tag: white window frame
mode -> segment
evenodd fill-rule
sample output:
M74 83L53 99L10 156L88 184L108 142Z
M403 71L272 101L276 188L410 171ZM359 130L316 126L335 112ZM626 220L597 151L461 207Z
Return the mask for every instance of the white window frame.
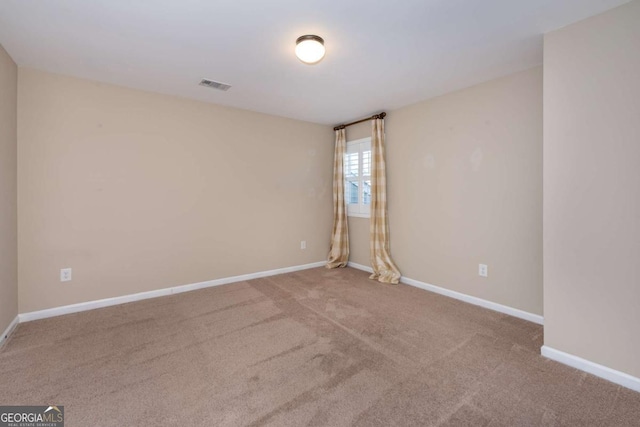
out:
M363 193L364 185L364 181L371 181L372 162L370 166L368 175L363 175L363 152L367 151L371 151L371 137L367 137L358 140L348 141L346 145L345 164L345 170L346 168L346 154L358 152L358 175L355 179L347 176L346 171L344 180L345 192L345 197L347 194L347 182L358 182L358 204L351 204L346 201L347 205L347 215L353 217L370 218L370 204L364 204L364 197Z

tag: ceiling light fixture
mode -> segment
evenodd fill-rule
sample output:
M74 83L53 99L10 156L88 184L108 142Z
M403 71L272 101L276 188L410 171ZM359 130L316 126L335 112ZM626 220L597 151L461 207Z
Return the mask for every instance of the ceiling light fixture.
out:
M303 35L296 40L296 47L295 52L298 59L307 64L314 64L320 61L324 57L325 53L324 40L320 37L316 35Z

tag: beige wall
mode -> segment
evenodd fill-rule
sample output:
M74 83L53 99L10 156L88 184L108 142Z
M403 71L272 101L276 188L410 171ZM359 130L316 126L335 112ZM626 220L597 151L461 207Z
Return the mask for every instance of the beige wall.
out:
M545 35L544 108L544 285L545 345L630 374L640 377L640 228L640 2L636 1L552 33Z
M538 67L388 113L386 122L390 229L392 255L404 276L540 315L543 311L542 284L542 68ZM349 221L351 242L351 261L369 265L368 220L353 218ZM370 124L348 129L348 140L360 138L370 133ZM478 263L488 264L489 278L478 277Z
M16 118L17 100L17 66L0 44L0 334L4 331L15 318L18 313L17 244L17 177L16 173L17 163L17 122Z
M324 260L327 255L332 215L331 190L333 135L329 127L45 73L23 68L19 69L18 150L20 312L24 312ZM73 267L73 281L60 283L59 269ZM300 240L307 240L307 250L300 250Z

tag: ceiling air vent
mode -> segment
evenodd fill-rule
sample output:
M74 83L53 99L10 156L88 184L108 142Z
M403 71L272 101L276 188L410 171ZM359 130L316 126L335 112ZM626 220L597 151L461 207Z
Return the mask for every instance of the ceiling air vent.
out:
M231 88L231 85L207 79L202 79L199 85L219 90L224 91L226 91Z

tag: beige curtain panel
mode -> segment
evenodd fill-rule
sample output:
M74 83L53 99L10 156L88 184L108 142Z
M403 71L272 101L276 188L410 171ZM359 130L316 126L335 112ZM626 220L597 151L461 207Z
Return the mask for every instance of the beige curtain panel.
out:
M370 254L373 273L370 277L384 283L398 284L401 277L400 271L391 258L390 251L386 190L386 167L384 141L385 137L384 130L384 119L374 119L372 123L372 140L371 144L372 155L371 195L370 218Z
M336 135L334 162L333 187L333 205L334 216L330 250L326 267L331 268L346 267L348 262L349 254L349 247L348 228L346 203L344 193L344 158L346 150L346 129L338 129Z

